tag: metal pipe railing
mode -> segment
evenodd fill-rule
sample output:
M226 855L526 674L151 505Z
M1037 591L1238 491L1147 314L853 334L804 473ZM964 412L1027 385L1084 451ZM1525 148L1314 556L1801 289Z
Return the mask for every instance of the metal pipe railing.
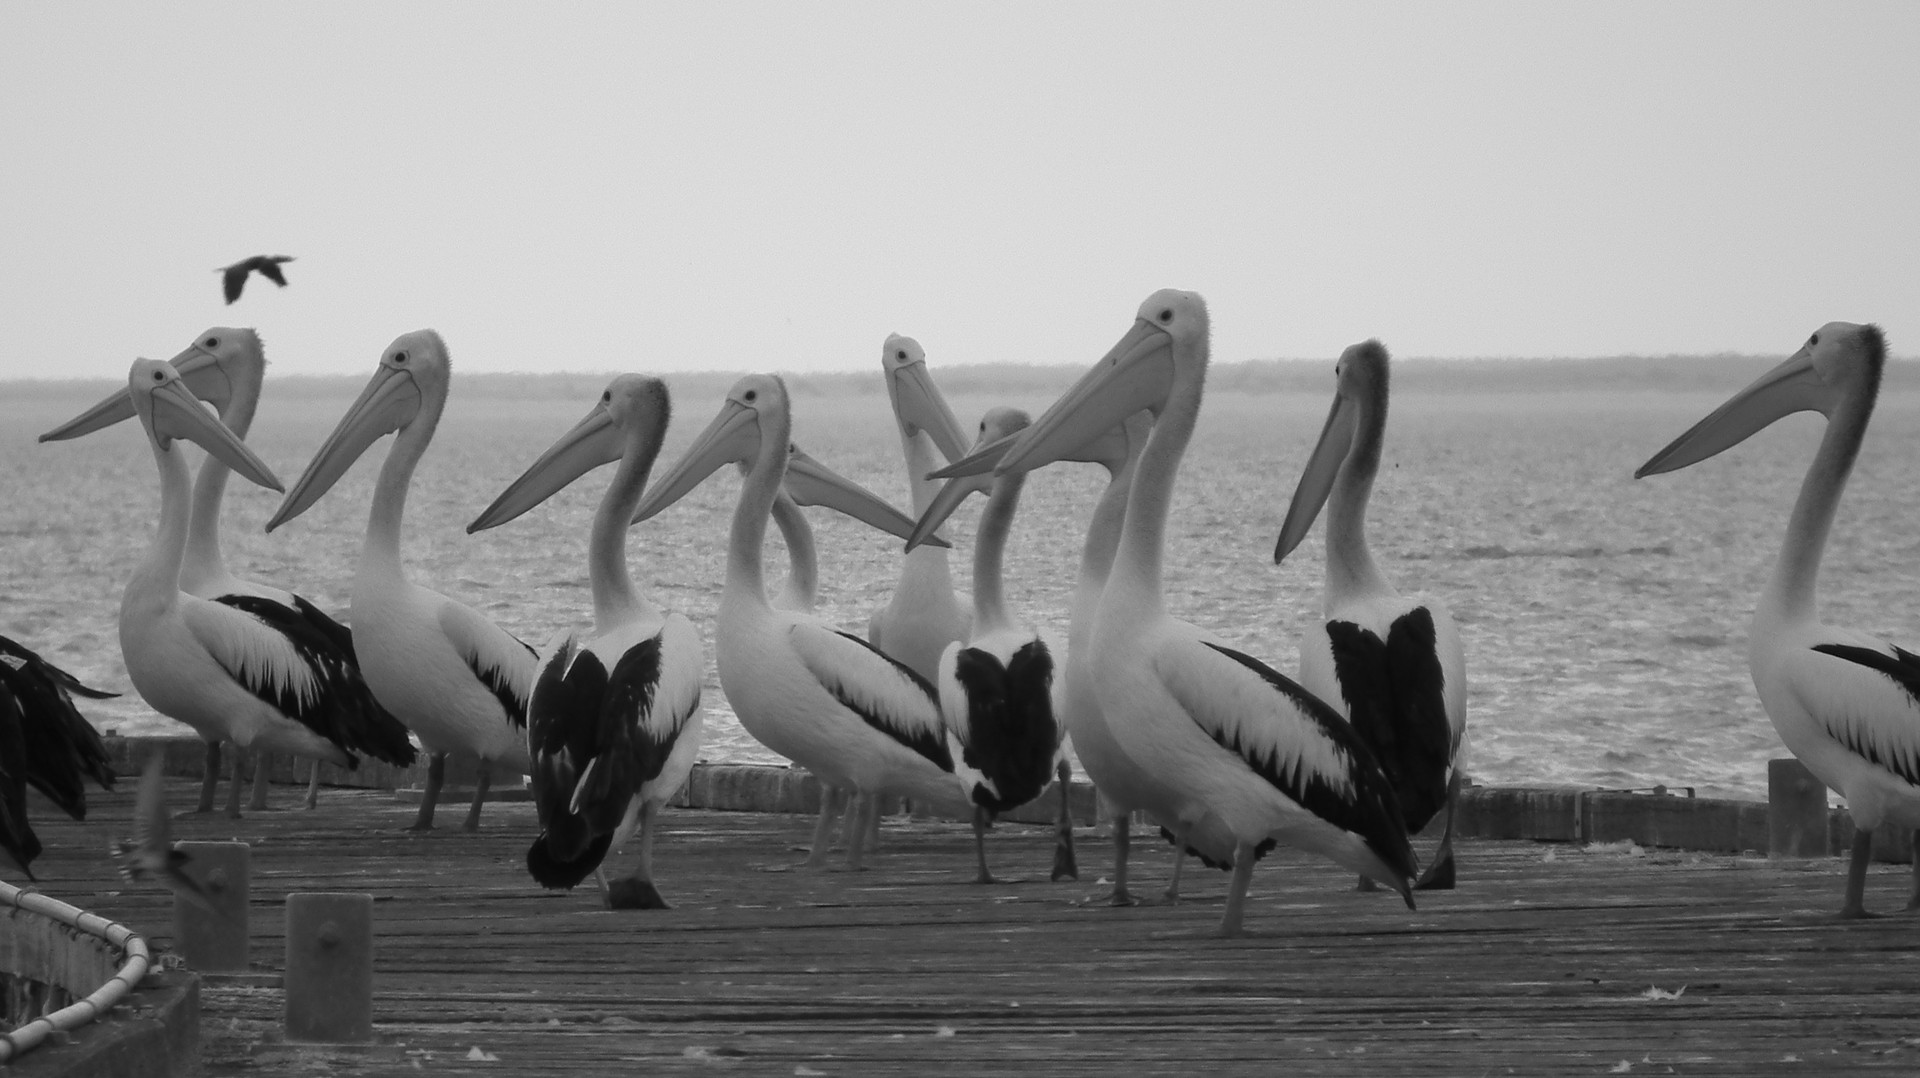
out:
M152 961L146 941L127 927L39 893L0 881L0 902L9 908L9 917L27 914L41 917L102 940L123 953L124 961L112 978L84 998L0 1035L0 1066L25 1053L56 1032L72 1031L109 1011L146 977Z

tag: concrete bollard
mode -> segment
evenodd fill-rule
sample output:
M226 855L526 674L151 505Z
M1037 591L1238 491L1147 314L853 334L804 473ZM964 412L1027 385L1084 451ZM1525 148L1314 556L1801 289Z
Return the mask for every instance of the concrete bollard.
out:
M1770 858L1801 858L1829 856L1832 851L1829 844L1829 813L1826 787L1798 758L1771 759L1768 764L1768 854Z
M245 972L249 967L249 939L250 847L243 842L180 841L173 846L189 858L183 871L202 886L216 909L214 913L176 895L173 906L173 929L176 947L189 966L200 972Z
M292 893L286 899L286 944L284 1026L288 1041L332 1043L366 1042L373 1039L372 1016L373 970L372 895L345 893Z

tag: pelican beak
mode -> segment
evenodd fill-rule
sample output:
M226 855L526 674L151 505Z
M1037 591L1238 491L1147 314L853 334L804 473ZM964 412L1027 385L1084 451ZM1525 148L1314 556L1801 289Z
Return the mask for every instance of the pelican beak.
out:
M322 446L266 526L268 532L305 512L337 482L373 442L405 425L416 415L423 399L411 373L382 365Z
M1340 466L1351 449L1359 410L1344 396L1336 394L1323 430L1298 483L1283 523L1274 553L1274 560L1277 565L1304 539L1328 499Z
M783 483L784 492L798 505L827 507L901 539L907 539L914 533L915 521L866 488L838 474L796 446L790 452L787 471ZM936 536L929 541L934 545L945 547L950 544Z
M907 429L927 434L947 461L956 461L968 451L963 429L931 378L923 360L891 371L888 381L889 394L897 419Z
M534 508L591 470L622 458L625 448L621 433L604 404L596 404L586 417L554 443L477 518L466 527L469 534L501 525Z
M1174 371L1171 335L1147 320L1139 319L1128 333L1034 424L1027 429L996 466L996 475L1031 470L1055 461L1070 459L1142 409L1158 413L1170 390Z
M129 374L129 389L125 395L161 450L169 449L172 439L184 439L194 443L249 481L278 492L284 489L277 477L239 438L213 415L178 378L168 378L163 372L165 365L153 360L136 360Z
M214 405L216 409L224 408L233 395L230 381L214 356L195 345L183 351L169 362L181 376L181 381L193 395ZM134 417L136 413L132 390L113 393L71 420L38 436L38 442L66 440L89 434Z
M1811 348L1804 348L1764 375L1693 426L1635 471L1635 478L1677 470L1713 456L1737 444L1781 418L1798 411L1813 410L1825 413L1831 404L1831 394L1813 366Z
M990 474L1023 432L1014 431L994 441L981 446L964 456L953 460L948 466L928 473L926 479L952 479Z
M634 513L631 522L636 524L651 517L683 497L724 464L751 461L760 450L760 432L757 412L737 401L729 400L678 461L648 489Z

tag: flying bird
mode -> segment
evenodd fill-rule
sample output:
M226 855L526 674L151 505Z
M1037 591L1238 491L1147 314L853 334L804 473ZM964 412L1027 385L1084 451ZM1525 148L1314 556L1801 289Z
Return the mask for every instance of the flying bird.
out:
M186 853L173 849L162 774L163 756L156 752L150 757L138 788L133 819L133 841L116 843L115 852L119 874L131 884L152 878L177 896L216 914L221 912L201 885L183 870L192 859Z
M287 283L279 264L295 260L293 256L269 255L257 255L216 270L223 275L223 286L226 303L230 305L238 300L250 273L257 272L280 287L285 287Z

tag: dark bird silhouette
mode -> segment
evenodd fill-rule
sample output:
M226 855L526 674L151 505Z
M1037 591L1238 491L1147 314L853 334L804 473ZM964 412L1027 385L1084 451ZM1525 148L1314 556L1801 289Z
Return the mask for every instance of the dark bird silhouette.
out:
M0 635L0 846L31 880L29 864L42 850L26 816L25 790L30 784L75 820L84 820L87 809L82 777L91 776L103 789L113 789L114 777L107 752L97 732L74 707L72 694L100 699L117 695L89 688L26 647Z
M157 752L149 758L138 789L133 818L133 840L117 843L114 850L120 875L130 883L153 879L181 898L216 914L220 911L202 886L183 870L191 859L188 854L173 849L170 831L170 821L164 798L163 755Z
M295 260L290 256L276 256L256 255L215 271L223 274L223 284L226 303L230 305L240 297L249 274L256 271L282 288L287 284L279 264Z

